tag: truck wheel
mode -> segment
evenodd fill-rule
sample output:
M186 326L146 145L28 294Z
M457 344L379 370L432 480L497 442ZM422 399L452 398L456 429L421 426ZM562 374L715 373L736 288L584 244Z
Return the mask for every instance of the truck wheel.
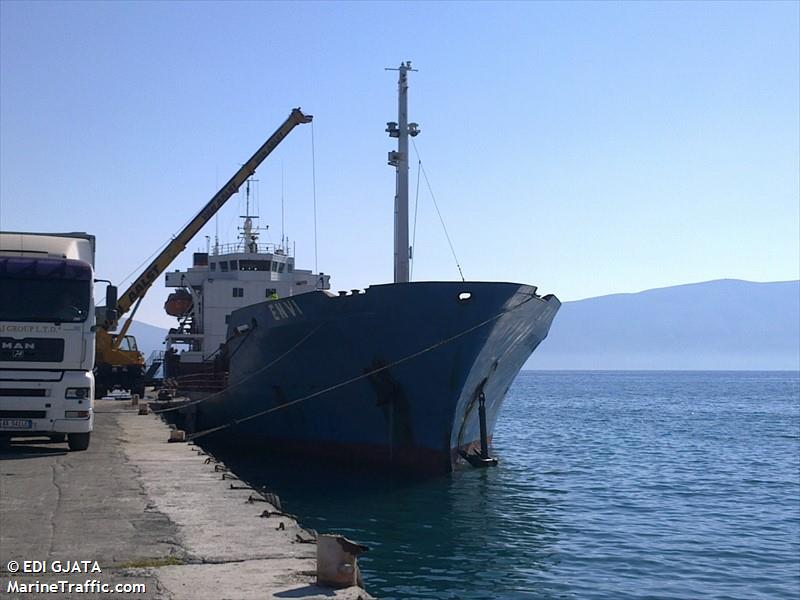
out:
M68 435L68 443L70 451L82 451L86 450L89 446L90 440L90 433L89 432L85 433L73 433Z
M58 443L63 442L66 440L66 434L62 433L54 433L56 434L51 434L48 436L51 441L54 442Z

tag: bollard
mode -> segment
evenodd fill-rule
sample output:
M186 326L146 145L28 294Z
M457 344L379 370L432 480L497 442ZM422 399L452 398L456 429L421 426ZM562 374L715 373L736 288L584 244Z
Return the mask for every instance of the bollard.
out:
M335 535L319 535L317 541L317 584L332 587L348 587L361 584L360 572L357 563L357 556L367 551L367 547L353 542L341 536Z
M170 430L170 435L168 441L169 443L178 442L186 442L186 433L182 430L176 429L171 431Z
M140 404L139 407L138 414L141 415L145 415L149 414L149 406L147 402Z
M133 394L131 399L131 403L133 407L138 406L139 402L139 398L140 399L138 394Z

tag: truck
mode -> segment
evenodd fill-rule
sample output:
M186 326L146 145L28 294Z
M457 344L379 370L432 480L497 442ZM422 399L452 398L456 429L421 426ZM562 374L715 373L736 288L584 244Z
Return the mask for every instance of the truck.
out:
M88 449L94 421L94 385L95 337L97 318L113 318L116 301L116 287L109 285L106 289L106 306L95 310L94 291L95 236L82 232L56 233L0 232L0 440L5 441L15 437L45 436L60 442L67 440L70 450L79 451Z

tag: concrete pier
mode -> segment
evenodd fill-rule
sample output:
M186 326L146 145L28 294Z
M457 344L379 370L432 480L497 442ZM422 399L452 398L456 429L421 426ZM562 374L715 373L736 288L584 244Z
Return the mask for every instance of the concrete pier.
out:
M281 512L194 445L167 442L171 430L154 414L141 416L128 400L101 400L96 403L96 420L90 448L84 452L69 452L65 444L22 438L0 448L0 597L56 598L127 597L162 599L338 598L351 600L372 598L359 587L336 590L315 585L315 542L313 533L302 529L292 517L272 513ZM69 589L59 581L85 586L91 580L94 591L100 583L112 586L144 584L145 592L94 595L89 587ZM62 585L59 593L31 593L21 586ZM65 561L82 561L80 571L62 572L76 566Z

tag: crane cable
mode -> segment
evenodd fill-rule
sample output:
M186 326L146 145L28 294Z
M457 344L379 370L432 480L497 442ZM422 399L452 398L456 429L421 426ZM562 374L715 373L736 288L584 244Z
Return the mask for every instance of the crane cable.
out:
M147 264L154 257L158 254L170 243L175 239L176 235L174 233L170 238L161 244L151 255L146 258L127 275L122 279L118 285L121 287L123 285L129 280L131 279L133 275L141 271L145 264Z
M416 154L419 161L419 166L425 179L428 188L445 235L462 281L463 283L465 280L463 273L452 242L448 232L443 218L437 203L430 183L420 155L415 141L412 136L411 140Z
M187 440L193 440L266 415L319 396L372 376L376 374L411 360L458 339L488 324L517 309L537 297L535 294L530 294L529 297L513 306L505 309L483 321L456 334L438 341L428 347L405 356L389 364L372 369L362 374L302 397L238 419L234 419L227 423L188 435ZM176 410L192 404L198 404L209 398L204 398L169 410ZM293 350L319 328L313 331L286 353L278 358L281 358ZM250 379L255 373L245 378ZM280 359L276 359L270 366Z

